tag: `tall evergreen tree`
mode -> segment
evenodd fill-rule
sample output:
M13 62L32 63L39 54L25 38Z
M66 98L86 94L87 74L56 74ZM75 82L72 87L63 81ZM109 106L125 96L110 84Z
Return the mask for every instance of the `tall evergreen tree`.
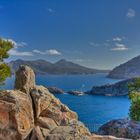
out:
M4 84L3 83L6 79L7 77L11 76L11 72L10 67L4 62L4 58L5 59L9 57L8 51L14 47L14 45L11 41L4 39L0 38L0 84Z

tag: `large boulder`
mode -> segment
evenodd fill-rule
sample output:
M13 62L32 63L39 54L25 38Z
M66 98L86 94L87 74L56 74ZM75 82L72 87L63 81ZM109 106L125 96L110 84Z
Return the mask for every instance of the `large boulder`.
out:
M110 135L118 137L127 138L133 139L136 140L140 139L140 123L138 122L126 119L119 119L117 120L113 120L105 124L99 128L99 134L104 135Z
M34 126L34 119L33 115L32 102L28 95L20 91L16 90L9 90L5 91L1 91L0 94L0 140L21 140L27 137L33 128Z
M17 89L23 91L25 93L29 93L31 88L33 88L35 85L35 76L34 72L31 68L27 66L21 65L16 73L15 85L15 89Z
M91 134L85 127L82 123L77 121L78 120L71 120L69 123L69 124L63 126L63 125L56 128L52 130L48 136L47 136L46 140L90 140L91 138Z

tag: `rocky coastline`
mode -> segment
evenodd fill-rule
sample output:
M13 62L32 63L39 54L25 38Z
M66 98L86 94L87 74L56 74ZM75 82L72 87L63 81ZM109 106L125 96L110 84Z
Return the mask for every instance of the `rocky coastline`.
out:
M13 90L8 90L0 91L0 139L3 140L117 140L119 139L111 136L103 136L92 134L84 125L84 124L78 121L78 117L76 113L70 110L67 106L63 104L55 97L50 93L48 89L42 86L35 85L35 75L33 71L30 67L26 66L20 66L19 70L16 72L15 89Z
M89 91L85 92L88 94L97 95L114 96L123 96L128 95L128 90L129 92L128 88L128 84L134 81L136 79L132 78L134 79L130 79L121 81L114 84L109 84L101 86L93 86L93 88Z

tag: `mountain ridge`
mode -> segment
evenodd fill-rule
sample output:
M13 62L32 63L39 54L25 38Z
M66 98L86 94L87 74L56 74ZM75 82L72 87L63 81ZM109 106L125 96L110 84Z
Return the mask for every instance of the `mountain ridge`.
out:
M106 77L117 79L128 79L133 78L140 77L140 55L137 56L122 64L116 67L111 71L110 72L108 76Z
M18 69L20 65L27 65L31 67L35 72L37 74L91 74L102 73L106 73L110 71L108 70L102 70L91 68L90 68L83 66L80 65L64 59L62 59L54 63L52 63L43 59L32 60L28 60L16 59L18 60L14 60L9 63L10 66L12 70L12 74L13 73Z

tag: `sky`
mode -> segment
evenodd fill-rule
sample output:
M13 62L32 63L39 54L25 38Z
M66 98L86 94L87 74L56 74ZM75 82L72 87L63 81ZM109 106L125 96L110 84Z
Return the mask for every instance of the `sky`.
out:
M17 59L35 60L36 59L44 59L48 61L55 62L61 59L65 59L85 66L93 68L106 69L111 69L120 64L121 64L138 55L140 55L140 0L0 0L0 37L11 40L14 43L15 47L9 52L11 56L8 60L9 61Z

